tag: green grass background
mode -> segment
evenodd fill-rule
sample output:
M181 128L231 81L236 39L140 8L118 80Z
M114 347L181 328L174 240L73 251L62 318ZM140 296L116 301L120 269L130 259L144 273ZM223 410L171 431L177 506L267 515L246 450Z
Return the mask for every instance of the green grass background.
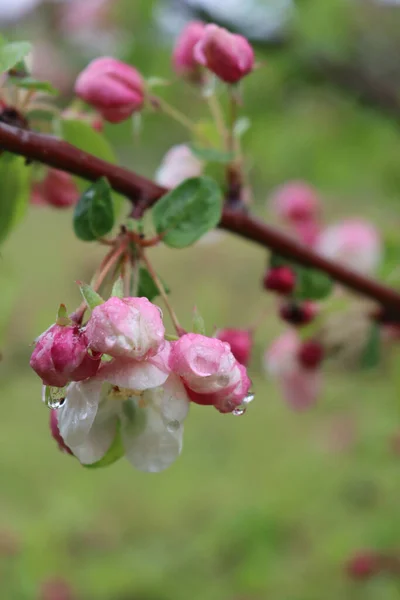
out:
M193 406L186 424L183 454L172 468L158 475L137 473L123 460L108 469L91 472L58 451L48 432L48 411L42 403L40 382L28 366L32 340L52 322L59 302L65 302L70 310L80 301L75 280L89 280L102 255L102 250L75 240L71 226L71 213L31 207L29 214L2 249L0 263L1 290L0 303L3 360L0 364L0 598L6 600L34 600L44 580L58 576L70 582L81 600L397 600L400 596L400 582L385 576L364 583L349 581L342 565L357 549L370 548L396 553L400 546L400 457L393 452L391 439L399 430L399 397L386 367L365 375L352 371L327 373L323 395L314 409L302 414L292 413L261 369L263 350L283 328L274 317L274 301L261 291L260 284L266 258L264 251L227 234L216 244L201 244L181 252L162 248L152 251L155 265L172 290L171 298L184 325L189 326L194 304L205 317L210 335L214 326L248 325L266 306L272 315L258 331L250 370L257 398L244 417L222 416L213 409ZM258 52L265 64L245 83L246 112L254 123L244 142L251 162L257 213L268 219L265 203L269 190L288 179L305 178L320 189L327 220L360 214L375 221L385 231L397 231L398 218L400 135L394 122L327 86L312 87L297 70L297 56L289 52ZM127 126L108 128L123 164L150 176L168 146L186 140L185 132L155 115L146 118L141 143L132 143ZM135 34L130 59L150 75L169 76L167 43L155 42L149 2L124 3L119 8ZM202 107L176 86L166 89L166 95L198 119ZM352 430L353 442L340 449L340 439L346 429ZM7 552L9 536L16 539L15 553Z

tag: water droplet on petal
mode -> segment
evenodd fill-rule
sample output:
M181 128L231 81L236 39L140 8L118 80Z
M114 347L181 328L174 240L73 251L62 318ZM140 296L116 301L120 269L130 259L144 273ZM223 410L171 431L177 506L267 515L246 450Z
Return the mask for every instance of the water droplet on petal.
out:
M168 432L173 433L179 430L179 429L181 425L179 421L177 420L171 420L173 421L169 421L166 426Z
M246 406L244 405L239 405L239 406L235 408L232 412L233 415L236 416L242 416L246 411Z
M49 409L57 409L61 407L64 403L66 398L66 386L61 388L58 387L46 386L44 397L44 402Z
M247 405L254 400L255 396L255 394L254 393L250 391L245 397L243 400L243 404L246 405Z

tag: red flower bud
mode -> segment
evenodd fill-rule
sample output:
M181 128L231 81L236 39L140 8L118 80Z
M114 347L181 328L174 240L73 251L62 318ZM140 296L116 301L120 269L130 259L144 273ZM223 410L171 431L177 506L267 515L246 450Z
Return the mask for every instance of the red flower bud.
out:
M253 341L252 336L249 330L241 329L228 329L222 329L217 331L216 337L220 340L229 343L232 353L238 362L247 367L250 358Z
M69 583L64 580L60 578L51 578L42 583L39 598L39 600L76 600L76 596L73 591Z
M323 360L324 356L324 349L320 343L312 340L308 340L310 341L303 342L300 347L298 353L298 358L299 362L304 368L312 370L317 368Z
M201 81L201 73L199 65L194 56L194 48L203 36L206 28L205 24L199 21L191 21L184 29L181 33L176 42L172 58L173 67L176 73L193 81Z
M31 202L35 204L46 204L58 208L67 208L76 204L80 196L79 191L72 177L69 173L54 169L49 169L46 176L42 181L35 184L32 191Z
M114 123L122 122L131 116L135 111L139 111L143 106L145 92L143 79L136 69L118 60L108 57L102 57L92 61L78 77L75 86L75 92L79 97L98 110L105 120Z
M198 63L204 66L211 71L222 80L231 84L236 83L253 70L254 64L254 51L246 38L240 35L230 33L229 31L214 24L210 24L205 27L204 34L195 47L194 52L194 56Z
M317 313L317 307L315 303L308 301L301 304L293 302L286 303L281 306L279 313L281 318L285 321L292 325L297 326L302 326L307 324L311 322L315 317Z
M283 266L270 269L266 274L264 278L264 288L268 290L277 292L284 295L288 295L292 293L295 287L296 283L296 276L292 269L288 267Z
M96 358L88 354L88 344L84 331L77 326L62 326L54 324L38 338L30 360L30 366L41 378L45 385L57 387L63 387L71 381L80 381L95 375L100 364L100 357Z
M50 410L50 426L51 434L53 438L57 443L61 451L69 454L74 455L73 454L69 447L65 443L60 433L58 425L58 419L57 410Z
M380 556L376 553L368 550L359 552L349 559L346 565L347 575L353 579L360 580L368 579L378 574L381 569L381 565Z

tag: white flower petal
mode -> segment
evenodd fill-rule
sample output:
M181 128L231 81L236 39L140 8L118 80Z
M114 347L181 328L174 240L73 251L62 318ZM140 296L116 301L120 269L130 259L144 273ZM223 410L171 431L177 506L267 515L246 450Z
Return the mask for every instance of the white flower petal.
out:
M100 401L103 382L94 379L81 382L74 382L69 385L65 402L62 407L58 409L58 424L60 433L66 445L70 447L79 445L84 441L92 425L97 413L98 407Z
M122 429L122 438L127 458L133 466L142 471L149 472L158 472L163 470L170 466L179 455L182 449L183 427L181 424L176 430L169 431L163 421L159 413L149 406L148 408L138 409L145 411L146 421L143 431L137 435L128 427Z
M117 426L118 418L115 413L112 415L107 414L107 419L100 415L101 411L99 410L91 428L82 444L77 446L70 446L70 449L82 464L92 464L102 459L110 448L114 440L117 430Z
M152 363L151 360L141 361L137 361L130 359L123 359L120 358L105 364L98 373L97 378L123 388L135 390L144 390L162 385L168 377L169 373L165 370L157 365Z
M188 413L190 402L184 386L176 375L172 374L163 386L145 391L141 401L145 403L144 407L137 406L138 413L137 417L139 428L125 421L122 431L122 436L127 458L139 470L150 472L156 472L166 469L179 455L182 449L183 427L182 423Z
M183 384L178 376L172 373L162 387L144 393L144 399L146 400L147 396L152 396L152 401L154 405L160 407L162 416L165 422L174 421L183 422L188 413L190 405L190 400Z

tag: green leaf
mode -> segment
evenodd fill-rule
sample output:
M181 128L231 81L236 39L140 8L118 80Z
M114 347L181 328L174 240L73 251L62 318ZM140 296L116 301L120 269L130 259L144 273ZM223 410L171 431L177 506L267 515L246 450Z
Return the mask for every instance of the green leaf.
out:
M32 47L29 42L12 42L0 46L0 73L6 73L25 58L31 51Z
M139 271L139 284L137 294L138 297L146 297L150 301L160 295L158 288L151 275L145 267L141 267ZM166 293L169 294L170 290L168 286L162 281L163 286Z
M206 162L214 162L224 164L229 164L233 160L235 156L233 152L222 151L218 149L214 148L208 148L200 147L196 145L190 145L190 149L193 155L197 157L197 158Z
M119 276L115 281L112 288L111 295L113 297L123 298L124 296L124 281L122 276Z
M82 121L65 119L60 122L60 134L64 140L78 148L101 159L116 164L116 156L111 146L102 133L94 130L90 124ZM118 214L124 200L119 194L112 192L114 204L114 210L116 216ZM87 181L76 177L77 184L82 192L87 188Z
M270 254L269 264L270 268L288 267L294 271L296 275L296 286L292 296L295 300L322 300L331 294L333 287L333 282L331 278L321 271L301 266L292 261L285 258L275 253Z
M96 307L104 303L104 299L90 286L87 284L78 282L79 284L79 288L83 298L87 305L90 310L92 310Z
M221 218L223 203L221 190L213 180L207 177L189 179L162 197L156 204L152 210L153 223L158 234L163 234L163 241L168 247L181 248L191 245L199 239L208 231L216 226Z
M322 300L329 296L333 288L333 280L327 275L320 271L303 267L295 267L296 275L296 285L293 296L296 300Z
M75 233L79 239L86 241L92 241L108 233L112 228L114 224L114 214L110 186L105 178L101 178L89 187L80 198L75 208L73 220L74 228Z
M120 422L118 421L116 430L116 434L112 444L107 452L104 457L95 463L89 464L83 464L84 468L94 469L101 468L109 466L113 464L117 461L124 456L125 452L122 441L121 430Z
M202 334L200 335L205 335L206 332L205 327L205 322L197 307L195 307L193 311L192 324L192 329L193 333Z
M57 314L56 320L56 324L60 326L67 326L71 324L72 323L68 316L67 309L65 305L64 304L60 304Z
M377 322L373 322L370 327L370 330L367 342L361 357L361 367L364 369L370 369L375 367L380 364L381 350L381 343L380 328Z
M0 195L0 243L4 241L13 228L20 222L26 211L28 204L30 193L30 187L29 183L30 173L30 167L26 167L24 158L17 158L9 159L9 154L5 153L0 158L0 180L1 184Z
M52 86L50 82L42 81L37 80L29 76L20 78L18 77L9 77L8 81L17 87L29 90L33 90L51 95L58 95L58 90Z

